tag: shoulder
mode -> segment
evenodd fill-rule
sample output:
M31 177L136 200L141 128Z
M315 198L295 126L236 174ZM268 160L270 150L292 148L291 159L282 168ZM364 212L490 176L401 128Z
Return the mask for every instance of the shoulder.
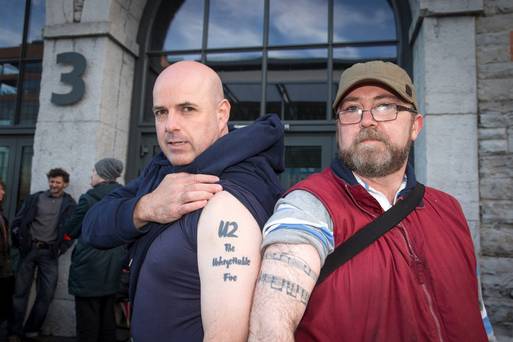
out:
M426 186L425 189L424 200L428 205L432 207L448 209L450 211L454 213L463 211L461 205L457 199L452 195L446 192L430 187Z
M65 192L63 196L63 199L70 204L76 204L76 202L74 198L69 194Z
M296 189L298 190L293 190L286 195L286 196L279 200L276 206L276 210L280 210L280 207L289 209L294 208L294 209L302 212L306 212L311 214L315 214L320 212L327 213L324 205L320 199L314 194L306 190Z
M256 227L257 230L260 231L258 224L253 216L247 208L235 197L227 191L223 191L218 193L210 200L201 213L198 224L198 233L203 230L214 231L211 227L213 222L215 226L224 224L225 229L231 224L234 227ZM218 229L222 229L221 225Z
M226 213L242 215L247 215L252 216L248 209L233 195L227 191L222 191L217 193L210 199L205 207L202 212L201 216L208 215L219 215L221 216Z
M425 199L429 200L433 200L438 202L443 201L444 203L447 202L458 203L458 200L452 195L448 193L438 189L432 187L426 186L425 187L425 193L424 195Z
M40 196L46 192L44 191L39 191L37 192L32 194L28 197L27 197L25 201L27 204L36 203Z

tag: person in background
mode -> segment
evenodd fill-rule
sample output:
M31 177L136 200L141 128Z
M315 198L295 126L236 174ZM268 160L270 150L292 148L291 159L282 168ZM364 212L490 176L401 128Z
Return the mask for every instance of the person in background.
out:
M4 182L0 178L0 290L0 341L6 341L8 334L8 321L11 317L12 311L12 296L14 289L14 275L11 262L10 253L10 242L8 221L3 212L3 203L6 190Z
M105 158L98 161L93 167L90 182L92 188L80 196L77 206L66 224L64 229L70 238L78 240L72 252L68 286L69 286L69 293L75 296L76 328L78 342L105 342L116 341L116 326L114 310L115 296L119 289L121 272L126 253L126 249L122 246L111 249L103 250L96 249L88 244L81 238L82 230L82 222L85 215L90 208L108 194L121 186L116 180L121 174L123 170L123 162L113 158Z
M12 238L13 246L19 249L21 258L15 281L15 289L13 299L13 318L12 331L16 336L32 338L37 337L48 312L49 306L54 296L58 278L58 257L62 254L71 246L71 242L64 239L64 223L74 210L76 203L74 199L64 191L69 184L69 174L61 168L50 169L47 175L49 190L33 193L25 200L12 223ZM36 298L25 325L23 324L28 304L29 294L37 269Z

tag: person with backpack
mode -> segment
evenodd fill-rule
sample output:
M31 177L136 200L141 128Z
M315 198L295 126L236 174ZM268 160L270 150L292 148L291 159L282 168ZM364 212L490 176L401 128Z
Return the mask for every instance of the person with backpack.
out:
M113 158L105 158L98 161L92 170L91 183L92 188L80 196L78 204L70 219L66 222L65 227L68 238L77 240L72 253L68 284L69 293L75 296L76 330L78 342L116 341L116 324L114 310L116 295L120 288L121 280L121 273L126 255L126 250L123 246L104 250L97 249L86 243L82 238L82 222L87 211L108 194L122 186L115 181L121 174L123 170L123 162Z

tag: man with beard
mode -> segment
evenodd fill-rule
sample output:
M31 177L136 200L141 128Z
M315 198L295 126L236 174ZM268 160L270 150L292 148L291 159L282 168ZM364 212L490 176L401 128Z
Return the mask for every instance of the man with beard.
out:
M320 271L328 255L355 233L403 199L416 185L413 167L408 162L409 150L423 127L423 118L418 110L414 85L405 70L389 62L373 61L354 65L342 74L337 95L333 107L337 114L337 135L339 156L329 168L295 185L276 205L274 213L264 227L262 266L254 297L250 327L250 341L391 341L483 341L487 338L479 310L478 284L472 239L460 205L452 196L427 186L419 205L396 226L332 273L322 282L316 285Z

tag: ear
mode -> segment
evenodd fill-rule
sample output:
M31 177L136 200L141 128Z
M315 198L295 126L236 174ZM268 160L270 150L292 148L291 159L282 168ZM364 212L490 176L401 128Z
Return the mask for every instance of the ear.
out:
M420 133L423 127L423 118L422 114L419 113L414 116L412 125L411 134L411 140L414 142Z
M227 126L229 120L230 114L231 106L228 100L226 99L222 99L224 100L220 101L217 110L217 114L218 126L220 130L224 130Z

